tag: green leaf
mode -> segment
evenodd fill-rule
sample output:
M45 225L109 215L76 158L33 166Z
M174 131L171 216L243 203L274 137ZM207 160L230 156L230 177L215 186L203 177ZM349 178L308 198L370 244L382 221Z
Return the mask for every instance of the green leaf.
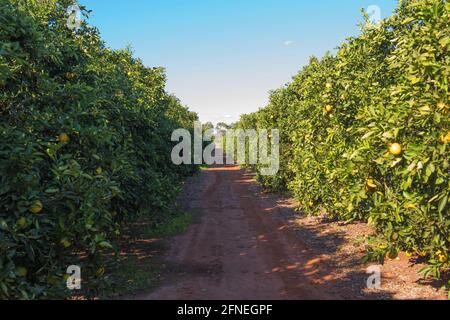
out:
M113 249L113 246L107 241L103 241L99 243L99 245L102 249L103 248Z
M445 196L440 200L438 208L438 212L441 213L442 213L446 206L448 201L448 195Z

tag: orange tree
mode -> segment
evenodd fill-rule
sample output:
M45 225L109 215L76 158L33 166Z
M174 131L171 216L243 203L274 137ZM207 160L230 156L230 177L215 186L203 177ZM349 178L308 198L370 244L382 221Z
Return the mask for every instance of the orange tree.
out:
M115 249L114 239L120 235L123 223L142 215L149 217L155 224L163 221L184 177L195 170L195 166L175 167L170 159L172 145L170 137L173 130L180 127L191 128L197 116L183 107L176 98L166 94L164 69L158 68L147 68L127 50L111 50L105 47L96 29L84 24L76 32L67 27L67 8L75 1L0 0L0 267L0 298L45 298L66 296L65 273L69 265L81 265L83 279L91 294L108 283L108 277L102 276L104 268L103 253Z
M394 257L402 250L429 258L429 265L421 273L439 277L441 271L449 267L450 222L448 201L450 184L449 177L449 89L450 57L449 52L450 4L440 0L400 0L396 14L376 25L364 24L360 36L348 39L339 49L335 56L328 54L320 60L312 58L309 64L300 71L286 87L272 93L269 105L252 115L257 128L278 128L281 132L281 170L275 177L258 177L267 188L290 190L307 214L325 214L349 222L357 220L367 221L377 229L378 235L371 239L367 257L382 261L386 255ZM237 126L251 128L244 117Z

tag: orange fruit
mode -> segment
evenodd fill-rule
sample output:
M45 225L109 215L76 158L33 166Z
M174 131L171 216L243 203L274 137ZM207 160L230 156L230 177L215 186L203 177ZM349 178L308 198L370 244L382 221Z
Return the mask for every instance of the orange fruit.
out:
M40 213L43 209L43 205L41 201L37 200L30 206L29 211L35 214L36 214Z
M61 133L58 137L59 142L64 143L65 143L69 142L70 138L69 137L66 133Z
M329 105L326 105L324 109L325 112L327 113L331 113L333 110L333 106Z
M397 156L401 154L402 152L402 146L398 143L395 143L391 144L389 148L389 152L393 155Z
M447 261L447 257L445 253L446 252L444 252L440 250L439 249L436 253L437 258L439 261L439 262L443 263Z

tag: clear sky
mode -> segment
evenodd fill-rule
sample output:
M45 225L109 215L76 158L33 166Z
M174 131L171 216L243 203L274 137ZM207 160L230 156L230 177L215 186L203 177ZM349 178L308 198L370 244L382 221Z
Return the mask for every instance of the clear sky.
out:
M168 78L167 91L174 94L192 110L198 112L202 121L220 121L231 122L237 120L240 114L256 111L267 103L269 91L284 86L313 55L321 56L327 51L332 51L348 37L359 34L358 23L362 21L360 9L375 5L381 8L381 18L391 15L396 6L397 0L80 0L93 12L88 22L98 27L108 46L116 49L131 45L135 53L148 66L161 66L166 68Z

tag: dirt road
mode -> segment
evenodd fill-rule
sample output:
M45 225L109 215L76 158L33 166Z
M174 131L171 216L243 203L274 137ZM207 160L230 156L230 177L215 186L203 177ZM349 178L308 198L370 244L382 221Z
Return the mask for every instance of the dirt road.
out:
M251 174L235 166L217 166L205 170L196 177L186 183L181 201L186 205L187 209L202 213L199 221L191 226L187 232L172 239L165 258L168 263L177 265L180 272L154 292L137 296L138 299L328 299L354 298L359 299L389 299L395 297L391 289L372 292L365 292L367 275L364 267L360 265L361 249L353 243L339 230L310 225L299 226L296 220L299 216L293 209L292 203L278 196L262 194ZM433 296L434 292L420 287L413 298ZM415 290L406 287L407 295ZM400 266L407 269L407 261L400 261L406 266ZM399 294L398 298L408 298Z

